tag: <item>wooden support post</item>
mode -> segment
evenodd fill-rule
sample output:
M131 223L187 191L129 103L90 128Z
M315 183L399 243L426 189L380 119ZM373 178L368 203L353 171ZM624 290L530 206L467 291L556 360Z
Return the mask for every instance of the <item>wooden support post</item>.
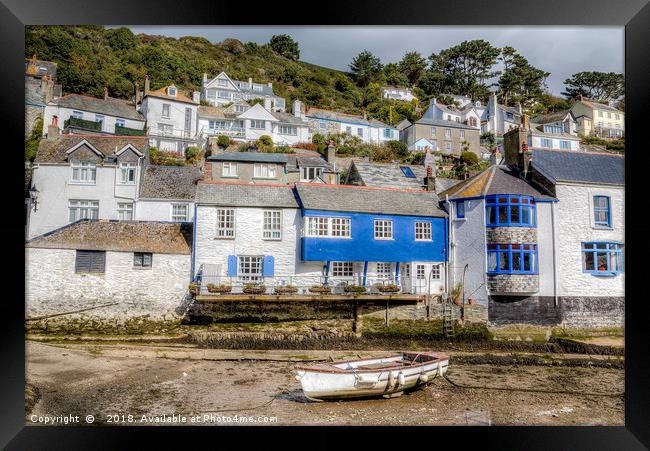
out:
M387 296L386 302L386 306L385 323L386 327L389 327L390 325L390 314L389 299Z
M354 299L353 308L353 331L357 336L361 336L362 330L362 319L360 313L360 306L356 299Z

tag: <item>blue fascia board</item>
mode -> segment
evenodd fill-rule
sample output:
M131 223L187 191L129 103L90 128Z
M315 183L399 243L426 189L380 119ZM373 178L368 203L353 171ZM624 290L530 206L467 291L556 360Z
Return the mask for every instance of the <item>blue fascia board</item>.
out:
M447 254L446 217L428 217L359 213L332 212L326 211L305 210L303 214L311 216L347 217L351 219L351 238L307 237L301 237L301 256L303 261L336 261L411 262L415 261L430 262L447 262ZM393 240L374 240L374 219L393 220ZM415 241L415 222L428 221L432 223L432 241Z

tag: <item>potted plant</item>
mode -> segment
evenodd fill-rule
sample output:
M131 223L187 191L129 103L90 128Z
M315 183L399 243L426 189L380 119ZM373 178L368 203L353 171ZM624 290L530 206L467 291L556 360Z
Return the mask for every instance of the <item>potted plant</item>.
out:
M210 283L208 285L207 283L207 288L210 293L227 293L231 292L232 288L232 286L224 284L217 285Z
M261 284L260 285L251 283L249 283L244 285L243 289L243 293L248 294L261 294L265 293L266 289L265 285Z
M343 290L347 293L353 293L358 294L365 293L366 291L366 287L365 287L352 284L350 285L346 285Z
M296 286L292 285L286 285L282 286L276 286L274 290L275 294L280 294L278 295L287 294L294 294L298 292L298 288Z
M455 287L452 290L450 294L453 302L457 305L461 305L461 295L463 291L463 287L462 283L457 283Z
M476 303L475 299L471 298L468 299L468 304L471 305L475 305Z
M329 286L325 285L315 285L309 288L310 293L326 294L330 294L332 290L333 289Z
M193 294L191 295L195 295L199 294L199 286L195 283L193 282L189 284L188 289L189 293Z
M380 292L385 293L396 293L400 291L400 287L396 285L391 283L392 284L387 284L385 285L381 284L377 284L376 287Z

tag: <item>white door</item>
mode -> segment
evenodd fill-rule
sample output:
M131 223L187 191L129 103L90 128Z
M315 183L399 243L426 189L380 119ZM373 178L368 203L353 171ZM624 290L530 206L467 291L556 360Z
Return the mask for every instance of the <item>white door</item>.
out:
M401 275L401 285L403 293L411 293L412 291L411 268L411 264L406 262L403 266L403 271Z

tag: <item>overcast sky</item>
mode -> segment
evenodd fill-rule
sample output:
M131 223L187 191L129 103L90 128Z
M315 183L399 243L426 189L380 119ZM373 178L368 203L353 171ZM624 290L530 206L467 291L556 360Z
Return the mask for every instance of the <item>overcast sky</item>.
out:
M383 64L399 61L407 51L416 50L425 57L466 40L483 39L498 47L509 45L517 49L534 66L551 73L546 82L550 91L558 96L564 89L563 81L579 71L624 72L624 27L581 27L555 26L551 27L457 26L169 26L130 26L133 32L176 37L187 36L203 36L215 44L229 37L246 42L267 43L273 34L289 34L300 44L300 60L323 66L347 71L351 59L365 48L381 58Z

